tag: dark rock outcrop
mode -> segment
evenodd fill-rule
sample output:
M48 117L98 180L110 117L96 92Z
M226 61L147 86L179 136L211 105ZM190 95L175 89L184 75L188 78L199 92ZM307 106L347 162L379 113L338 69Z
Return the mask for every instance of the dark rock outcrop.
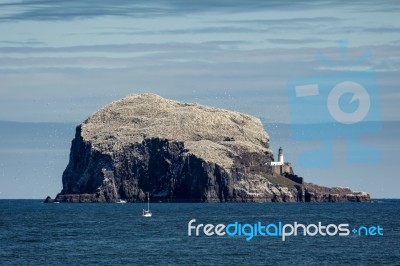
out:
M370 198L369 194L365 192L353 192L349 188L335 187L331 188L320 186L310 183L306 183L303 185L304 195L304 201L309 202L369 202Z
M97 112L77 127L75 137L72 143L69 163L62 176L63 188L54 201L63 202L116 202L122 199L130 202L143 201L148 191L152 200L163 201L202 202L286 202L309 201L369 201L368 193L354 193L347 189L326 188L306 183L300 184L281 176L274 176L270 163L274 156L268 146L269 138L259 119L244 114L193 104L189 104L168 100L152 94L132 95L112 103Z
M53 199L49 196L48 195L44 201L44 203L54 203L55 202L54 199Z

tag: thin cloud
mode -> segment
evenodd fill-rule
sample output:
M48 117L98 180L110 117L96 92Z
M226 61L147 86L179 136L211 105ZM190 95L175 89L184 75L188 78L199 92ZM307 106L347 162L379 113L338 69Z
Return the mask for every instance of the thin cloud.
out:
M0 47L0 53L34 54L49 53L95 53L99 52L110 53L114 53L118 54L125 53L155 52L174 51L181 51L190 50L194 51L207 50L213 49L211 50L219 49L217 45L211 45L211 43L203 43L197 44L193 43L136 43L134 44L116 44L94 45L82 45L59 47L16 47L12 46L4 47Z
M21 46L27 46L31 45L34 46L39 45L43 45L44 43L39 41L33 40L29 40L25 41L0 41L0 44Z
M90 0L73 1L29 0L11 1L0 4L0 10L7 10L0 15L0 20L24 20L45 21L64 20L85 19L98 17L111 16L139 18L145 17L150 18L162 16L186 16L191 14L207 12L232 13L279 10L308 10L317 9L323 7L340 7L340 1L335 2L326 0L312 1L314 2L304 0L288 2L277 0L268 1L260 0L226 0L214 1L210 0L198 1L175 0L165 1L159 0L150 2L145 0L129 1L120 0L108 1L98 1L94 2ZM372 1L367 2L363 1L352 2L347 8L362 9L367 11L381 8L381 3Z
M306 44L325 43L330 42L330 41L322 39L312 39L314 38L306 39L285 39L273 38L269 38L271 39L266 39L267 42L274 44L293 45Z
M380 27L372 27L360 28L359 30L361 31L373 33L400 33L400 27L384 26Z
M299 18L267 19L251 19L231 20L220 20L210 21L213 23L221 23L242 24L278 24L276 25L299 23L314 23L319 22L317 23L324 22L330 23L342 21L342 20L336 17L297 17Z

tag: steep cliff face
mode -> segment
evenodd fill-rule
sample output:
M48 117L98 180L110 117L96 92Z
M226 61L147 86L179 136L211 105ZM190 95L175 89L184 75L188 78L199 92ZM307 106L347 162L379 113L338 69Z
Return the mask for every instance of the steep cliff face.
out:
M123 199L132 202L145 200L145 192L149 192L152 199L162 201L211 202L267 202L276 201L280 202L311 201L344 201L348 200L363 201L369 197L349 197L355 193L348 191L334 191L324 187L323 195L315 185L305 185L274 177L270 163L273 158L272 153L268 146L269 138L259 119L244 114L193 104L189 104L168 100L153 94L132 95L108 105L94 114L77 127L76 134L72 144L69 164L63 174L63 189L55 200L62 202L115 202Z

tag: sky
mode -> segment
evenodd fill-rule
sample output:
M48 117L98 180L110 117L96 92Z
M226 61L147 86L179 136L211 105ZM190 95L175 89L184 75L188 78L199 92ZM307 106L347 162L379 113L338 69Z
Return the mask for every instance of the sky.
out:
M78 1L48 0L2 0L0 7L0 121L69 123L78 124L104 105L132 93L152 92L171 99L200 103L247 113L261 118L265 123L288 124L295 122L291 116L287 84L292 79L323 76L342 72L361 71L373 73L377 91L375 97L379 104L379 122L398 121L400 95L398 91L400 60L400 6L397 1L353 1L344 5L342 1L276 1L252 0L188 1L184 0L128 1L102 1L82 0ZM312 177L314 172L306 172Z
M377 74L382 120L398 120L397 103L400 98L397 88L400 50L399 20L400 6L396 1L354 1L350 4L342 5L340 1L200 1L122 1L45 1L31 0L15 1L3 0L0 5L0 120L39 122L80 122L104 104L132 93L153 92L172 99L196 102L232 109L252 114L274 122L290 122L286 92L286 80L296 77L321 75L350 67L352 62L369 49L373 55L357 67L375 70ZM340 63L340 51L338 42L344 40L348 42L347 63ZM319 52L339 64L329 67L315 57Z

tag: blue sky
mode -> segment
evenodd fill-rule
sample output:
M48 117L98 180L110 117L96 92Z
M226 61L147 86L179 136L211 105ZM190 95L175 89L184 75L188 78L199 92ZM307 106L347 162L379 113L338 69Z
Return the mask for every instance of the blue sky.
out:
M285 85L289 78L320 75L341 70L348 70L353 62L364 52L370 50L373 55L357 67L361 69L374 69L377 73L382 120L398 120L398 102L400 95L397 90L400 49L399 5L394 1L379 2L373 1L354 1L350 4L342 5L337 1L176 1L40 1L36 0L6 1L0 3L0 120L39 122L79 122L106 103L131 93L154 92L173 99L199 102L249 113L273 122L290 122ZM340 62L339 40L346 40L348 44L347 62L331 67L316 59L316 53L323 53L335 62Z
M2 0L0 6L0 121L69 123L67 128L38 131L42 138L33 145L34 149L26 148L26 135L18 139L18 130L6 123L1 124L0 141L0 198L25 197L41 198L45 192L53 196L61 190L61 174L68 162L69 144L73 136L73 126L81 122L104 105L132 93L151 92L180 101L195 102L248 113L261 118L273 137L271 144L275 151L279 145L285 146L286 158L293 162L296 173L305 177L309 181L328 186L341 185L371 192L374 197L399 197L396 173L399 124L387 121L399 121L400 19L400 6L397 1L352 1L343 5L343 1L279 1L251 0L189 1L183 0L157 1L122 1ZM302 168L295 159L307 146L293 140L285 127L278 128L280 123L291 123L286 85L290 80L305 77L317 77L356 70L375 72L381 119L384 123L383 132L363 140L374 144L381 150L382 160L374 164L358 166L350 165L344 158L345 143L342 137L334 143L335 169L318 170ZM13 149L7 143L22 143ZM347 42L346 55L340 48ZM15 170L20 164L27 167ZM60 133L63 140L55 138ZM9 141L5 136L15 137Z

